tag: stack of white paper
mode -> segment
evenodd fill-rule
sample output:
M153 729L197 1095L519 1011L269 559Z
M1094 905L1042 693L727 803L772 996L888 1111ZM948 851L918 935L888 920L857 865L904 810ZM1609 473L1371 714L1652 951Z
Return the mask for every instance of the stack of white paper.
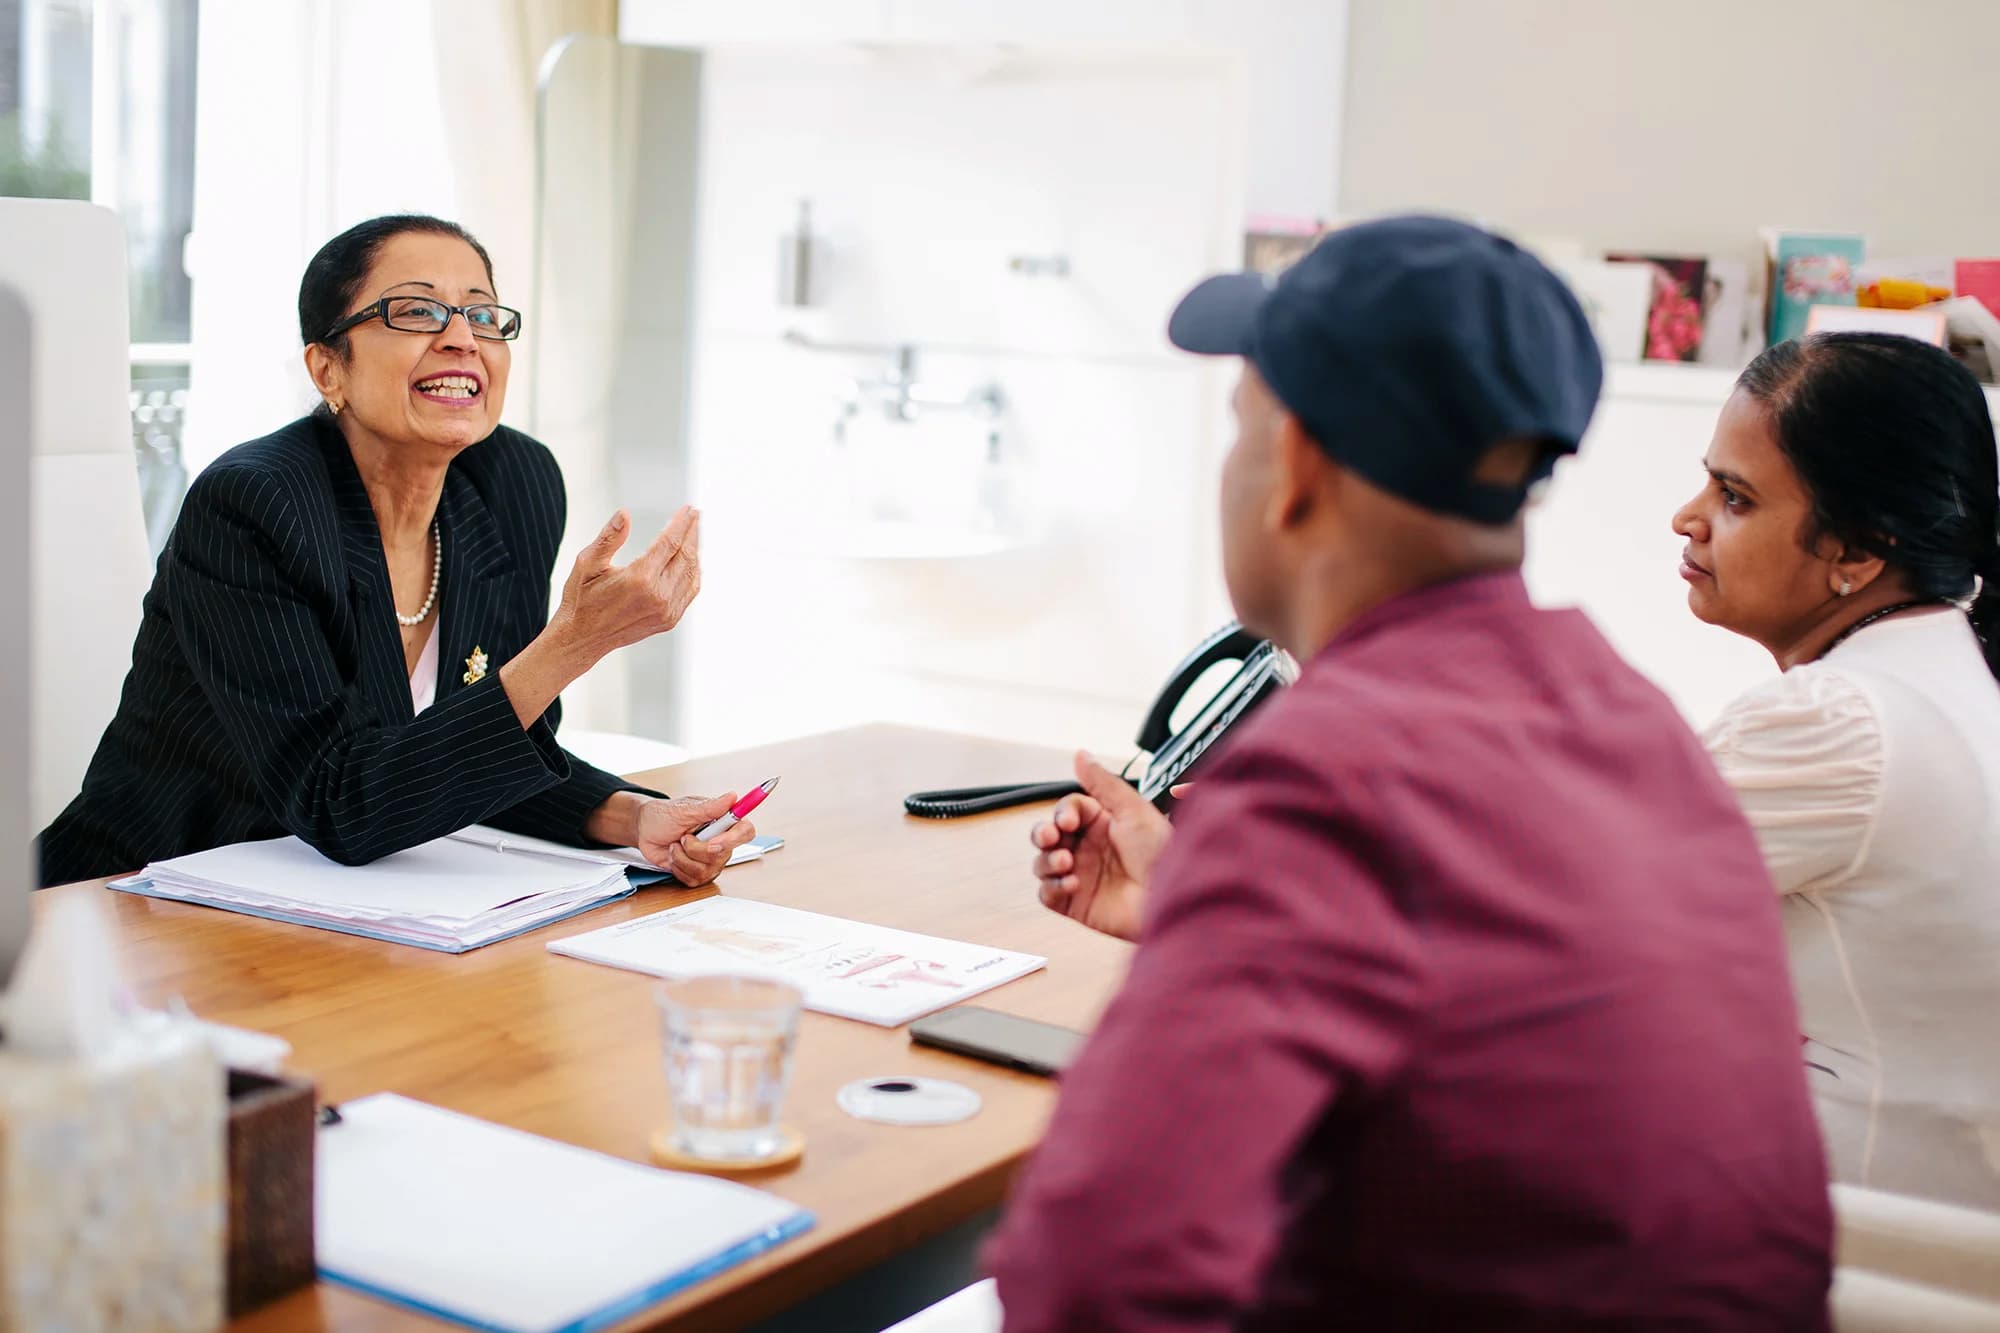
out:
M326 858L294 837L226 846L148 865L138 878L112 883L113 888L449 952L461 952L562 918L631 892L622 864L613 861L498 854L494 849L445 837L362 866L345 866Z
M811 1227L812 1215L777 1195L730 1182L659 1170L473 1119L386 1093L343 1105L342 1121L319 1131L316 1200L316 1248L322 1276L413 1309L487 1330L582 1333L606 1327Z

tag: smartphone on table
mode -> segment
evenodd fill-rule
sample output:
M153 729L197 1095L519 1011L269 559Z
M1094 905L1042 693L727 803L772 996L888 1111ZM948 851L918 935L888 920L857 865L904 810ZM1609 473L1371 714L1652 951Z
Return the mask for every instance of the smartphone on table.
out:
M913 1042L1036 1074L1052 1077L1067 1067L1084 1041L1084 1033L971 1005L958 1005L913 1021L910 1028Z

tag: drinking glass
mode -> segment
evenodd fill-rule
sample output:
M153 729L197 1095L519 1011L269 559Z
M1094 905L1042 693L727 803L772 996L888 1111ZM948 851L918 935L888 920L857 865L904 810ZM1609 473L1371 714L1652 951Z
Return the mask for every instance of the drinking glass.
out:
M803 993L796 987L778 979L737 975L709 975L664 983L655 993L661 1014L665 1065L673 1111L675 1148L688 1157L715 1160L755 1160L777 1154L782 1142L778 1116L789 1079Z

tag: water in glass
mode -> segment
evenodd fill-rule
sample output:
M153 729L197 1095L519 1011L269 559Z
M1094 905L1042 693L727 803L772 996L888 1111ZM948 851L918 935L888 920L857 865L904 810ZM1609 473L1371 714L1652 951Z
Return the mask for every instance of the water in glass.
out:
M676 1147L687 1156L720 1160L752 1160L774 1154L780 1145L779 1113L789 1077L802 995L796 987L779 980L745 976L707 976L666 983L659 990L666 1072L673 1107Z

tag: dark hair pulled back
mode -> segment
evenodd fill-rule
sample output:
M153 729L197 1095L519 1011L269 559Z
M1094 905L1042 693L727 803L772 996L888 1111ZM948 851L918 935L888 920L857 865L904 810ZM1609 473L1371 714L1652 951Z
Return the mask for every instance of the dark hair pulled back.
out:
M395 236L412 232L445 235L462 240L476 252L486 271L489 289L494 286L491 258L479 241L457 223L424 214L391 214L358 223L325 243L310 261L301 280L297 303L302 344L322 343L344 360L350 349L346 333L328 339L326 332L354 311L364 283L382 247Z
M1808 542L1829 536L1850 549L1869 552L1899 571L1915 596L1970 602L1970 615L1990 668L2000 677L2000 495L1995 432L1985 395L1975 377L1945 351L1916 339L1883 333L1833 333L1779 343L1755 358L1736 385L1766 410L1778 443L1811 497Z

